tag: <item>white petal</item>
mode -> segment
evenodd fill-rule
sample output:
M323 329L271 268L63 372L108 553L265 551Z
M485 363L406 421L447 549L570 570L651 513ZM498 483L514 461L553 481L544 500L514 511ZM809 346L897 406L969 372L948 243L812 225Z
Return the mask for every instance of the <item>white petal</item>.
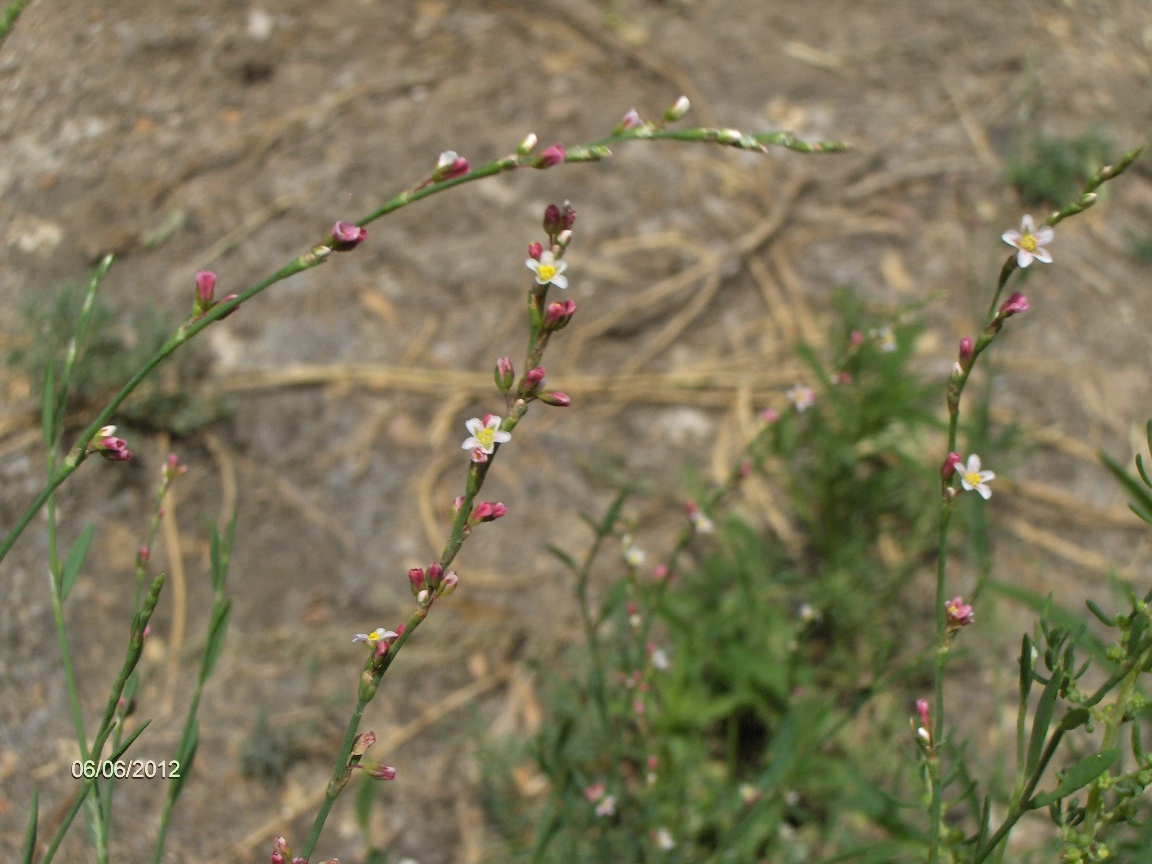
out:
M540 264L546 264L551 265L554 261L554 254L550 251L545 251L541 253Z
M538 261L532 258L527 258L525 261L526 266L536 272L538 271L539 263Z
M1033 219L1029 213L1023 216L1021 224L1022 228L1021 227L1022 233L1033 234L1035 229Z
M486 427L480 418L470 418L465 424L468 431L474 435Z
M559 289L566 289L568 285L568 281L566 277L558 273L549 281Z
M502 421L501 417L494 415L492 415L488 420L487 424L480 428L497 429Z
M966 491L971 491L975 488L967 480L965 475L961 475L961 479L960 477L962 488Z
M469 437L469 438L465 440L461 446L461 449L465 449L467 450L479 446L479 442L477 438L473 437Z
M1048 226L1042 226L1036 230L1033 235L1037 243L1041 245L1049 243L1054 239L1054 231L1052 227Z
M989 470L979 471L979 479L981 483L985 483L988 481L995 479L995 473Z
M1002 237L1003 241L1015 247L1019 247L1019 243L1022 238L1022 234L1014 229L1003 232Z
M493 443L506 443L511 440L511 433L504 431L496 431L493 435Z
M1033 254L1023 249L1019 249L1017 253L1017 263L1020 268L1026 268L1033 262Z
M1052 263L1052 256L1050 252L1042 247L1038 247L1033 254L1035 258L1043 263Z
M981 483L975 487L977 492L979 493L984 500L988 500L991 496L992 493L990 488L986 484Z
M568 265L568 261L561 260L554 263L557 273L561 273L565 270Z
M970 474L980 472L982 464L980 457L976 454L971 454L967 460L965 473Z

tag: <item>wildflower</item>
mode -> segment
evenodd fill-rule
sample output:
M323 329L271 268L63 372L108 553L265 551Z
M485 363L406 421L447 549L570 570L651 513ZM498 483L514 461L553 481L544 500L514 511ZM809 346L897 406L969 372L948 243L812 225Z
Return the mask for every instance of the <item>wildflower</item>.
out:
M1023 215L1020 231L1012 229L1005 232L1002 236L1003 241L1018 249L1016 256L1017 263L1020 268L1027 268L1035 259L1045 263L1051 263L1053 259L1050 253L1044 246L1052 241L1054 237L1054 230L1049 226L1045 225L1036 229L1031 215Z
M529 258L539 261L543 251L542 243L537 242L533 242L529 244L528 253Z
M468 521L469 524L478 524L484 522L489 522L502 517L507 514L507 507L503 504L499 502L494 502L482 501L473 508Z
M374 767L366 769L369 776L380 780L389 781L394 780L397 774L396 768L382 764L378 764Z
M700 510L694 502L689 501L685 503L686 513L693 524L695 531L700 534L711 534L714 529L713 523L709 517Z
M125 440L113 436L116 428L113 424L100 428L89 445L89 452L99 452L101 456L110 461L126 461L131 458L132 453L128 450Z
M797 412L803 412L814 404L816 397L815 391L810 388L803 385L797 384L788 390L787 397L795 408Z
M354 643L363 642L374 648L378 643L395 639L398 634L384 627L380 627L368 633L357 633L352 640Z
M922 726L927 727L931 726L928 701L924 699L918 699L915 704L917 713L919 717Z
M961 484L965 491L976 490L986 501L992 495L987 483L996 477L993 471L981 470L981 461L979 455L971 454L968 458L964 471L960 474Z
M667 564L658 564L653 571L652 578L657 581L663 581L669 578L671 574Z
M657 829L652 836L653 841L656 846L663 851L672 851L675 847L675 843L669 831L662 827Z
M959 349L958 354L960 363L966 366L972 358L973 354L973 340L969 337L962 337L959 342Z
M961 464L963 460L959 453L954 452L950 452L942 464L940 472L941 478L945 481L951 480L957 466Z
M209 310L214 304L214 288L218 279L213 272L206 270L201 270L196 273L195 279L196 287L196 300L194 306L194 314L199 315Z
M544 379L546 373L544 367L539 366L529 370L525 373L524 380L525 388L529 391L537 389Z
M612 795L605 795L599 802L595 808L595 814L599 817L609 817L614 815L616 811L616 798Z
M972 605L964 603L962 596L959 595L945 602L947 629L955 631L972 623L974 618Z
M361 757L377 742L377 737L373 731L368 731L358 735L354 740L350 753L351 757Z
M552 252L547 250L542 252L539 260L529 257L524 263L536 273L536 283L542 285L552 284L561 289L567 289L568 281L563 273L567 266L567 261L557 260Z
M331 233L332 248L338 251L349 251L359 245L367 236L367 230L352 223L344 221L337 221L333 227Z
M549 168L564 162L566 157L566 152L564 148L561 144L555 144L543 150L535 163L534 167L541 169Z
M1027 311L1029 307L1027 299L1021 292L1015 292L999 307L999 318L1006 318Z
M597 782L584 788L584 794L587 800L591 803L599 800L604 797L606 790L603 783Z
M779 417L779 413L773 408L766 408L761 414L761 420L768 424L776 422Z
M553 331L561 329L567 325L576 310L576 303L572 300L551 302L545 311L544 326Z
M633 108L626 112L616 127L616 132L628 131L634 129L643 125L643 122L635 108Z
M469 165L468 160L460 156L454 151L448 150L441 153L438 159L437 164L433 172L433 179L437 181L453 179L468 173Z
M545 232L550 238L554 238L563 228L560 207L552 202L546 206L542 222L542 226Z
M631 536L625 536L623 544L623 556L626 563L631 567L636 568L642 565L646 557L646 553L641 549L633 545Z
M888 354L897 350L897 343L895 335L891 327L887 326L881 328L877 331L877 335L880 341L880 350Z
M462 449L473 449L473 461L480 462L487 459L477 459L475 451L480 450L484 456L493 454L496 445L506 443L511 439L511 433L498 429L503 418L493 415L486 415L486 419L472 418L465 422L466 427L472 435L462 443Z
M864 342L864 334L859 330L853 330L850 334L849 341L851 346L855 348L859 347Z

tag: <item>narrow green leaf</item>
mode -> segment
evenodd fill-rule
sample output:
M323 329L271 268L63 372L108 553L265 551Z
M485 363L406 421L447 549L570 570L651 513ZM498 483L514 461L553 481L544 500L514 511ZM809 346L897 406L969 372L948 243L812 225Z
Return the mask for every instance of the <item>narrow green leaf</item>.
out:
M379 783L367 774L363 773L356 795L355 806L357 821L362 831L367 832L369 829L372 805L375 799Z
M1089 610L1096 618L1109 627L1115 627L1115 622L1113 617L1108 615L1092 600L1088 599L1085 604Z
M1033 647L1031 637L1027 634L1023 634L1021 652L1019 661L1020 673L1019 688L1021 705L1026 705L1033 681Z
M1105 466L1121 485L1130 498L1129 506L1137 516L1148 522L1152 522L1152 494L1147 487L1138 482L1121 466L1105 454L1100 452L1100 458Z
M620 513L627 498L632 493L630 489L625 488L620 491L607 510L600 524L597 529L598 536L605 537L611 534L619 518Z
M205 649L201 666L201 681L205 680L210 676L222 649L230 617L231 599L225 601L214 610L207 637Z
M122 756L151 723L150 719L143 722L113 753L109 761L116 761Z
M578 575L580 571L579 567L571 556L555 545L549 544L546 549L560 561L574 574Z
M1137 454L1135 458L1138 472L1140 476L1146 485L1152 488L1152 478L1150 478L1144 466L1142 456L1141 454Z
M1026 776L1031 776L1038 763L1051 721L1062 677L1060 673L1054 673L1045 688L1040 698L1033 721L1031 735L1029 741L1025 771Z
M38 788L34 787L33 792L28 823L22 849L21 864L32 864L36 848L38 823Z
M55 444L55 417L54 413L55 397L54 362L49 358L45 372L42 394L41 414L42 426L42 437L46 448L51 449Z
M61 572L60 597L62 602L67 598L84 563L94 531L95 525L90 523L83 530L68 552Z
M626 581L622 579L616 582L605 597L596 620L596 624L600 624L607 620L616 609L620 607L627 595L628 586Z
M1090 711L1086 708L1078 707L1069 710L1064 716L1060 723L1060 728L1066 731L1070 731L1079 727L1087 723L1090 718Z
M1064 774L1064 778L1054 790L1033 797L1028 804L1030 810L1047 806L1090 784L1107 771L1120 755L1120 748L1111 748L1100 753L1085 758L1073 764Z
M1141 725L1138 719L1132 724L1131 735L1131 745L1133 756L1137 764L1143 764L1145 757L1141 741L1142 735Z
M199 742L199 723L196 719L188 729L184 738L176 750L175 759L179 766L179 774L170 779L168 795L169 799L174 802L179 796L186 781L191 772Z

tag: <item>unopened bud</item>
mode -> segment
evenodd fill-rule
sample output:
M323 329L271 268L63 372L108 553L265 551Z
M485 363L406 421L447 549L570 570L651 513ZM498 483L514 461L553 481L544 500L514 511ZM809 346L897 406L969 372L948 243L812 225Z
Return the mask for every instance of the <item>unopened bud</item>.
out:
M561 212L559 206L554 204L548 204L545 210L542 223L545 233L550 237L555 237L563 228L561 222Z
M632 108L624 114L614 131L616 133L627 131L643 126L643 122L635 108Z
M690 100L682 94L669 109L665 112L664 117L665 122L673 122L682 118L690 110Z
M142 564L147 563L149 556L149 547L146 545L141 545L138 552L138 561Z
M445 596L449 595L455 591L459 580L456 572L450 571L444 577L441 583L441 594Z
M432 587L436 587L440 582L443 576L443 567L438 562L434 562L428 567L427 574L427 581Z
M564 147L560 144L555 144L543 150L533 166L539 169L544 169L549 168L564 162L566 157L566 152Z
M194 308L197 313L201 314L212 307L214 299L214 290L217 280L216 276L212 271L202 270L197 272L195 279L196 285L196 299Z
M971 337L962 337L959 343L959 362L966 367L973 355L973 343Z
M524 385L527 391L535 390L543 382L545 375L545 369L541 365L528 371L524 377Z
M534 133L530 133L517 145L517 154L522 157L529 155L536 146L538 141L537 137Z
M545 311L544 323L545 327L553 331L561 329L567 325L576 310L576 303L571 300L551 302Z
M454 151L448 150L441 153L433 173L433 180L437 181L453 179L469 172L469 165L468 160L460 156Z
M386 765L380 764L368 770L367 773L375 779L389 781L394 780L397 774L396 768Z
M500 392L506 394L514 384L515 372L512 362L509 357L504 356L498 359L494 372L494 378L496 386Z
M558 234L556 240L557 244L565 248L570 243L572 236L572 231L568 229L565 229Z
M422 568L411 568L408 572L408 577L413 595L417 595L419 591L423 589L425 576Z
M458 496L453 499L451 510L453 515L457 514L463 506L465 500L464 496Z
M858 347L864 342L864 334L859 330L853 330L850 334L849 341L852 347Z
M999 310L999 317L1003 318L1007 318L1019 313L1027 311L1029 307L1026 297L1021 292L1014 292L1001 306Z
M357 759L365 754L369 748L376 743L377 737L374 732L369 731L359 734L354 741L350 754L353 758Z
M541 243L537 242L533 242L529 244L528 253L529 258L538 261L540 260L543 253L543 248Z
M739 130L733 129L725 129L718 132L717 139L720 143L731 145L737 144L742 140L743 136Z
M953 477L957 465L961 464L963 460L960 454L955 452L950 452L947 456L942 465L940 471L941 479L947 482Z
M331 234L331 244L333 249L337 251L349 251L359 245L367 236L367 230L352 223L344 221L337 221L333 227Z
M570 231L573 227L577 217L576 211L570 206L569 202L565 201L561 213L561 226L563 230Z
M554 407L569 407L571 403L570 397L566 394L560 391L546 391L538 396L539 400L545 404Z

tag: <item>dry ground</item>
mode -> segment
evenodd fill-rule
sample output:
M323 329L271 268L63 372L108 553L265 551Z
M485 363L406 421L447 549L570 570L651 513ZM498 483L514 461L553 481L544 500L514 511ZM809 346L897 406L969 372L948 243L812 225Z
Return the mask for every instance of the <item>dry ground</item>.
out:
M1147 142L1152 109L1152 8L1146 0L977 2L954 0L633 0L618 3L406 0L105 2L35 0L0 51L0 333L7 348L26 343L26 298L80 278L101 251L118 253L104 293L118 313L149 307L177 322L191 301L194 270L211 266L224 293L254 281L316 241L336 218L356 218L425 174L440 150L451 148L478 162L508 151L527 133L570 144L600 136L631 106L652 118L683 91L693 97L696 121L850 140L857 148L844 156L752 156L697 146L632 145L605 164L509 175L453 191L374 224L364 247L270 290L205 335L213 363L202 384L226 394L232 415L178 441L127 428L138 458L128 465L87 464L60 499L66 542L93 518L102 526L69 614L87 708L94 715L120 654L132 560L162 455L170 447L191 465L155 561L168 569L181 560L188 589L186 636L173 646L180 611L164 601L146 659L145 714L159 718L137 754L158 759L173 742L207 605L204 521L236 503L241 517L230 585L236 602L228 648L205 698L200 758L170 839L167 861L263 861L273 832L300 837L347 712L360 660L350 634L401 619L407 567L430 561L464 469L458 445L465 418L495 406L487 375L495 356L519 353L525 250L547 201L571 199L580 214L569 274L580 311L547 362L552 383L574 393L572 409L532 414L490 478L511 514L465 547L461 590L419 632L366 720L401 773L376 812L376 842L424 864L475 860L484 838L470 788L470 740L480 717L509 732L534 722L531 688L508 663L518 650L544 656L573 637L574 611L546 541L578 550L585 537L574 514L604 502L603 472L621 466L650 482L656 499L638 515L658 535L685 459L711 470L734 454L757 409L776 403L798 373L789 345L820 338L833 287L846 284L886 310L931 298L924 365L943 376L1005 252L997 237L1022 211L1002 176L1013 146L1035 133L1075 138L1098 128L1121 148ZM1072 603L1100 584L1111 560L1147 583L1147 557L1093 451L1129 458L1135 430L1152 411L1150 268L1129 252L1152 221L1152 176L1146 159L1052 245L1058 264L1029 275L1032 306L1000 356L999 406L1041 432L1033 455L1002 473L1019 484L993 500L1003 575ZM16 847L34 784L50 822L72 787L68 722L43 571L45 527L35 521L0 572L0 849ZM0 509L7 525L35 494L42 473L29 379L7 372ZM145 861L160 786L141 780L123 784L116 861ZM276 739L296 742L284 781L272 789L239 774L240 757L265 715ZM338 808L319 851L361 861L350 808ZM739 249L739 238L779 222L755 249Z

